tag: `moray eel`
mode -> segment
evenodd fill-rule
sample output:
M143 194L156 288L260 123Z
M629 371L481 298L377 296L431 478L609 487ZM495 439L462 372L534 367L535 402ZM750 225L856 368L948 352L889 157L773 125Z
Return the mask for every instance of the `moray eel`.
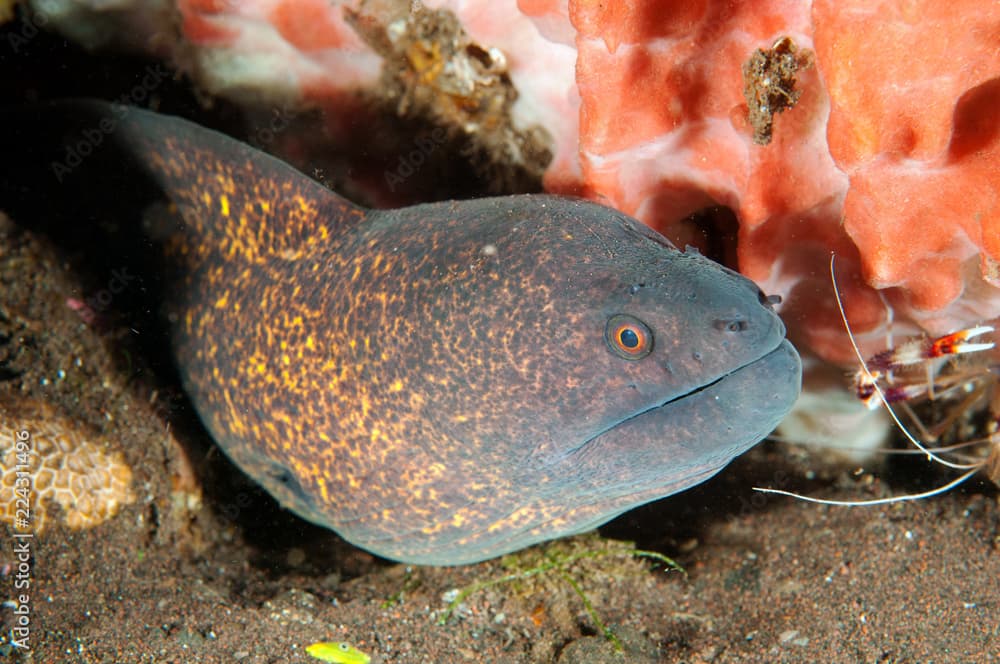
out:
M61 158L49 162L48 179L69 179L87 165L87 155L114 143L146 171L183 217L183 228L165 243L179 272L168 306L173 352L184 387L211 436L233 461L293 512L380 556L410 563L452 565L484 560L531 544L592 529L627 510L705 481L771 431L792 405L800 390L800 361L767 297L748 279L690 250L680 251L656 232L617 211L583 200L537 195L432 203L389 211L359 208L286 164L233 139L181 119L127 107L80 102L49 109L74 121L60 136Z

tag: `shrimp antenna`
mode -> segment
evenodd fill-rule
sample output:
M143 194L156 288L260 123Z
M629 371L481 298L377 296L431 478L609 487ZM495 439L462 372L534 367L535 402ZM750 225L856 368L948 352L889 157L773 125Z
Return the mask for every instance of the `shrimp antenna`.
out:
M964 464L952 462L939 456L920 442L903 424L889 403L875 376L871 373L858 345L846 315L835 274L835 253L831 252L830 269L831 280L838 308L852 347L866 377L882 402L896 426L913 445L930 460L936 461L947 467L966 471L959 477L939 487L925 492L863 501L846 501L816 498L778 489L752 487L755 491L792 497L811 503L840 506L869 506L924 499L944 493L966 481L986 465L985 461ZM971 332L980 333L981 329L977 328ZM992 347L992 344L983 344L982 347ZM982 349L977 346L974 350Z
M838 308L852 347L865 375L876 392L893 421L908 440L931 460L936 461L947 467L960 470L973 469L978 469L981 464L960 464L949 461L937 455L931 450L923 445L903 424L889 403L883 391L871 373L856 341L845 311L835 275L835 254L831 252L830 269L831 279Z
M776 489L754 487L753 490L765 493L783 495L814 503L839 506L869 506L924 499L944 493L961 484L978 472L982 464L978 465L947 484L925 492L863 501L845 501L816 498L782 490Z

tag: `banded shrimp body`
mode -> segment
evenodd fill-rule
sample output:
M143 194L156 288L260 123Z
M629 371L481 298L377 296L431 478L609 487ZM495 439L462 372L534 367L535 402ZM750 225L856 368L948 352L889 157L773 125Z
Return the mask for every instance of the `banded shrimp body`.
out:
M780 489L755 487L755 491L788 496L815 503L846 506L876 505L928 498L949 491L980 473L1000 487L1000 363L995 354L995 326L987 324L974 325L938 337L920 336L907 338L896 344L889 341L886 348L866 358L856 341L846 314L835 277L835 256L831 256L830 274L837 305L853 350L858 360L858 368L849 379L854 398L869 412L884 411L906 444L906 448L881 450L887 454L918 455L957 474L943 484L927 490L866 500L837 500L817 498Z

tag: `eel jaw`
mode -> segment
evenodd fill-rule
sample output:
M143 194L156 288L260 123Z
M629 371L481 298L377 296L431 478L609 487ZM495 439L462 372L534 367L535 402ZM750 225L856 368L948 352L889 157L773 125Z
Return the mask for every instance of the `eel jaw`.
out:
M565 460L576 469L588 469L619 489L615 494L623 496L659 487L664 496L696 483L686 479L700 470L716 472L769 434L789 411L799 395L801 384L801 364L797 353L787 340L782 340L774 349L760 357L703 386L625 419L589 441Z

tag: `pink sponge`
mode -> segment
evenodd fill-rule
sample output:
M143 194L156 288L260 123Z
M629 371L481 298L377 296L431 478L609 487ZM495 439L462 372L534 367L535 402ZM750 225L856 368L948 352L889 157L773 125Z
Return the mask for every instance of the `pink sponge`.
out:
M843 207L844 229L860 249L865 281L875 289L898 289L892 305L936 333L998 314L1000 303L1000 161L1000 6L971 0L951 2L852 2L816 1L813 11L817 59L832 101L827 135L832 156L851 181Z

